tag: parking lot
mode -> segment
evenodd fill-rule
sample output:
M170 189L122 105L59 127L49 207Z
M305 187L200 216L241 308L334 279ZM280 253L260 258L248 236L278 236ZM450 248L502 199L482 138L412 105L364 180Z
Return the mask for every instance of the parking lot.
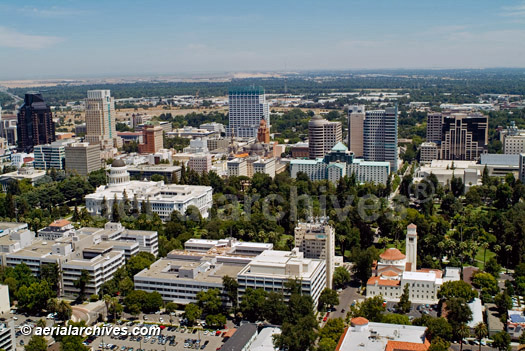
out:
M132 336L125 337L113 336L96 337L89 345L95 350L128 351L137 351L141 350L145 351L164 350L186 350L190 349L209 350L215 350L223 345L223 340L222 335L217 335L216 331L210 331L203 329L179 327L167 327L157 336L134 337Z

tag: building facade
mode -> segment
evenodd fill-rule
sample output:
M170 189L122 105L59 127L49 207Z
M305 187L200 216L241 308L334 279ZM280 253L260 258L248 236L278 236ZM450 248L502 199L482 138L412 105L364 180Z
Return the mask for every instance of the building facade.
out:
M139 153L155 153L162 149L163 149L163 131L162 127L154 125L147 125L142 129L143 135L143 143L139 145Z
M441 158L447 160L478 160L482 152L486 152L488 141L488 116L477 113L469 115L458 113L443 117L441 149Z
M100 147L97 145L91 145L86 142L81 143L73 143L65 147L65 168L67 172L75 172L80 175L85 176L92 172L102 168Z
M211 170L212 166L212 156L209 154L196 154L198 155L191 156L188 162L188 166L190 169L195 171L200 174L207 173Z
M229 94L229 124L227 132L228 135L234 134L238 138L256 138L261 119L265 120L268 126L270 126L270 122L269 107L265 97L264 89L261 87L240 87L230 89Z
M342 141L342 128L340 122L331 122L316 114L309 122L308 126L309 144L309 158L312 159L321 158L331 151L332 148L338 143Z
M432 142L423 142L420 147L420 162L423 163L428 163L439 158L439 151L438 146L436 143Z
M140 211L140 207L144 204L147 212L154 212L158 214L162 220L169 220L173 211L177 211L183 215L190 206L196 206L203 217L207 217L212 204L212 188L208 186L177 185L175 184L167 185L162 181L157 182L151 181L131 181L129 173L125 164L122 160L115 160L112 164L108 178L108 185L97 188L95 192L85 197L87 211L93 215L100 215L103 211L103 207L109 213L115 200L120 203L128 202L134 206Z
M332 226L319 222L313 223L298 223L294 231L295 245L303 254L305 258L323 259L326 263L326 286L332 289L333 283L333 275L335 268L335 231Z
M284 292L287 281L297 279L301 281L301 290L302 294L311 296L315 306L317 306L319 297L322 291L326 286L326 265L325 260L305 258L302 252L296 248L291 251L284 251L266 250L252 260L237 274L239 300L240 298L241 302L247 288L255 289L260 288L269 291Z
M398 163L398 114L397 107L390 107L383 110L378 110L366 111L366 115L363 128L363 153L365 161L377 161L381 162L385 161L390 163L390 168L392 172L397 171Z
M270 141L270 130L267 125L266 120L262 119L261 119L257 134L257 140L258 142L268 144Z
M438 112L429 112L427 116L427 136L426 138L427 142L431 142L440 145L442 140L442 132L443 118L442 113Z
M55 125L52 118L52 113L50 108L44 100L41 94L33 94L29 93L25 95L24 102L18 112L17 132L18 150L21 152L32 152L35 146L52 143L56 140L55 133Z
M87 93L87 99L85 100L86 116L86 133L85 140L91 144L98 145L102 148L112 148L118 146L118 141L116 129L116 117L114 99L110 94L110 90L89 90Z
M352 105L348 107L348 146L350 151L352 151L356 158L363 157L363 135L365 115L365 105Z
M342 177L355 175L357 181L363 183L370 182L386 184L389 176L390 166L390 162L375 162L365 161L361 159L354 159L353 154L348 150L344 144L340 143L332 148L331 152L323 158L319 158L315 160L292 160L290 163L290 171L292 178L296 178L299 172L305 173L311 180L329 180L336 184Z
M56 141L50 144L40 145L34 147L34 160L33 164L35 169L40 169L47 170L53 168L57 170L65 170L65 160L66 154L65 149L67 145L73 142L73 140L59 140L61 141Z

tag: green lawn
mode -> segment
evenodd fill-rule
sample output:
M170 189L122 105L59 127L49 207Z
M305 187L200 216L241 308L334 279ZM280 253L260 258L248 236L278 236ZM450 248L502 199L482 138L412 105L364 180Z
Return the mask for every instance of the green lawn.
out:
M476 263L477 266L482 269L485 267L483 267L484 257L484 250L483 248L479 248L477 253L475 257ZM491 258L496 256L496 253L493 252L488 249L486 251L486 261L487 261Z

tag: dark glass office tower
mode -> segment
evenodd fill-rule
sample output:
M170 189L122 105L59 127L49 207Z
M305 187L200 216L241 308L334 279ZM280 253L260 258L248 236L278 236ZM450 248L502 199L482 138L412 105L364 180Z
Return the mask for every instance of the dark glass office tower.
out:
M45 102L41 94L37 93L29 93L25 95L24 103L20 108L18 114L17 134L18 136L18 150L21 152L33 152L33 147L37 145L48 144L55 141L55 128L50 107Z

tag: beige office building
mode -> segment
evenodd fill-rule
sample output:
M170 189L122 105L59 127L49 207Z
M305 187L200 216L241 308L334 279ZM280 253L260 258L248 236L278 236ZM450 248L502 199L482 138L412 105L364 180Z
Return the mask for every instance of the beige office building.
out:
M315 115L310 121L308 125L309 133L309 158L314 159L321 158L328 154L337 143L342 141L342 127L340 122L332 122L325 119L318 115Z
M295 247L299 249L299 251L303 253L305 258L322 259L326 261L326 286L332 288L333 275L335 268L335 231L332 226L318 222L313 223L298 223L294 231L295 241Z
M102 168L100 147L97 145L91 145L86 142L79 142L66 146L65 151L65 165L66 171L70 173L75 172L80 175L85 176L92 172Z
M348 146L349 150L353 152L355 157L359 158L363 156L363 134L365 115L365 105L352 105L348 107Z
M116 117L114 101L113 97L110 96L110 90L89 90L87 93L87 99L85 100L86 116L86 133L85 140L91 144L100 145L100 147L104 149L118 147L120 143L116 131Z

